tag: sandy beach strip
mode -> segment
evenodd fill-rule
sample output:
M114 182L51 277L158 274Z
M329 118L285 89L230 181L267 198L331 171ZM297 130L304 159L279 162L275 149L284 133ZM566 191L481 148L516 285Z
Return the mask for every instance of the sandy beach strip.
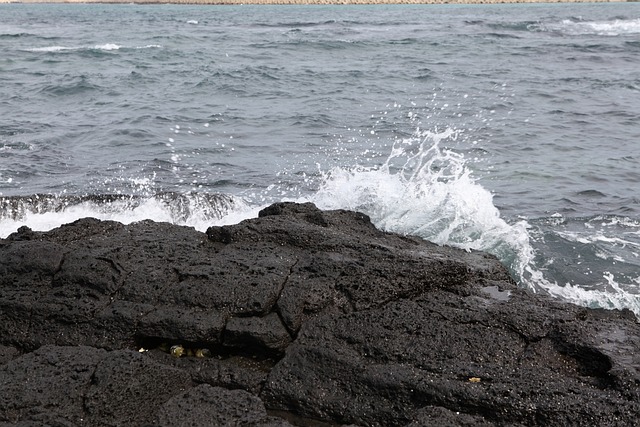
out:
M282 5L354 5L377 4L491 4L514 3L608 3L635 2L639 0L133 0L135 1L127 0L0 0L0 3L99 3L122 4L185 4L208 5L241 5L245 4Z

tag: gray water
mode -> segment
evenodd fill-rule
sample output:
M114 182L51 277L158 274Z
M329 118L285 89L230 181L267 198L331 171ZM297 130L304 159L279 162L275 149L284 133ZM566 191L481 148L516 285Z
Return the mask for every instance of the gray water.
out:
M465 248L487 250L499 256L522 286L585 305L632 309L640 315L640 99L640 3L588 4L309 6L45 5L0 4L0 237L25 224L35 229L47 229L85 215L128 221L150 218L205 228L214 223L227 223L251 216L263 205L280 200L310 200L325 208L351 208L368 213L379 227Z

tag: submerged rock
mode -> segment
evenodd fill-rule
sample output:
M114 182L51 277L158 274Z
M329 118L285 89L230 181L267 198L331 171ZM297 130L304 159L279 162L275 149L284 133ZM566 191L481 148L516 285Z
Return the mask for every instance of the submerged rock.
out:
M129 225L86 218L47 232L34 232L24 227L0 242L0 422L71 425L83 423L93 425L333 425L632 425L640 412L640 327L630 312L592 310L562 303L517 288L502 265L492 256L479 252L467 252L377 230L366 215L347 211L321 211L311 204L280 203L263 210L259 217L233 226L211 227L203 234L190 228L149 221Z

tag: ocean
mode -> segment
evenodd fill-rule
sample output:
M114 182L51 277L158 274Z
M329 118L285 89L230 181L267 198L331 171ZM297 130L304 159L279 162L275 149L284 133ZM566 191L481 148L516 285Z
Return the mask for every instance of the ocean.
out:
M223 6L61 4L0 4L0 238L24 226L44 231L86 216L129 222L150 219L191 226L203 231L211 225L230 224L255 216L262 207L278 201L310 201L325 209L351 209L367 213L379 228L466 249L486 250L500 258L520 286L588 307L627 308L640 314L640 3L572 4L313 6Z

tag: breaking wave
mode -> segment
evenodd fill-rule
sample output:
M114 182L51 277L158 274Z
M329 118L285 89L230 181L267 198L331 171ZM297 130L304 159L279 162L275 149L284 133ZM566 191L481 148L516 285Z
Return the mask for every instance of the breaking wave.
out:
M367 168L360 167L346 168L337 167L325 173L323 184L311 200L324 209L349 209L363 212L371 216L373 222L381 229L402 234L418 236L436 243L450 245L467 250L482 250L497 256L520 285L536 292L541 291L579 305L612 309L630 309L640 318L639 275L616 273L606 269L581 276L575 276L564 282L554 279L562 276L556 270L550 275L549 260L541 256L540 248L544 247L545 254L554 252L548 248L549 241L561 235L561 230L546 227L523 220L511 221L504 220L493 203L493 195L473 178L464 155L454 150L458 132L448 128L445 132L418 131L409 138L396 141L391 154L381 167ZM616 240L595 232L587 227L584 235L575 238L629 246L640 249L640 244ZM565 242L558 250L559 263L565 262L580 265L580 260L561 260L562 253L569 253L578 258L585 257ZM617 262L611 266L623 272L627 269L638 271L632 260L622 260L619 255L612 255ZM640 234L640 224L623 222L633 228L630 232ZM630 258L637 257L637 252L631 251ZM616 224L620 222L611 218L611 223ZM598 254L603 257L604 248Z
M587 35L610 36L616 36L640 34L640 18L636 19L620 19L597 21L585 21L579 18L574 19L566 19L554 24L547 24L543 26L543 30L558 32L569 35Z
M25 49L26 51L33 52L39 52L50 53L70 51L113 51L127 48L131 49L131 47L127 47L113 43L107 43L103 44L90 46L50 46L31 48ZM145 46L141 46L133 47L133 49L140 49L161 48L161 45L147 45Z
M418 129L409 137L395 140L387 159L379 166L336 167L320 173L317 189L305 195L285 190L261 197L259 203L251 203L238 196L195 192L184 193L166 192L154 194L149 188L140 195L41 195L0 197L0 237L5 237L25 224L35 230L47 230L83 217L91 217L128 223L148 219L190 226L202 231L213 225L232 224L255 216L265 205L282 200L313 202L322 209L350 209L368 214L376 226L386 231L417 236L438 244L454 246L466 250L482 250L497 256L520 285L536 292L541 291L579 305L615 309L630 309L640 317L640 275L634 276L640 244L640 223L629 219L614 217L588 219L581 227L565 227L569 220L557 216L533 220L509 220L502 218L490 192L477 182L468 166L464 153L455 149L460 131L449 129L443 131ZM591 267L589 271L579 272L582 260ZM625 227L624 233L612 227ZM590 270L597 265L603 266L598 270ZM602 259L611 263L598 264ZM586 248L575 248L582 243Z
M234 223L246 217L257 215L257 211L242 200L232 196L221 194L191 193L178 193L166 192L148 196L111 194L75 196L71 195L58 195L38 194L30 196L18 196L0 197L0 237L5 237L22 226L27 226L34 230L45 231L84 217L91 217L103 220L113 220L126 224L147 219L158 221L191 226L203 231L214 223L219 224Z
M367 213L378 227L384 230L409 235L415 235L439 244L451 245L467 250L483 250L496 255L518 277L524 277L526 266L533 257L533 250L529 242L528 225L524 220L511 224L501 218L499 210L494 206L492 194L475 181L467 167L465 157L443 144L455 142L458 133L450 128L442 132L416 131L411 137L396 141L389 157L381 167L369 168L335 168L325 174L324 183L312 199L319 207L326 209L349 209Z

